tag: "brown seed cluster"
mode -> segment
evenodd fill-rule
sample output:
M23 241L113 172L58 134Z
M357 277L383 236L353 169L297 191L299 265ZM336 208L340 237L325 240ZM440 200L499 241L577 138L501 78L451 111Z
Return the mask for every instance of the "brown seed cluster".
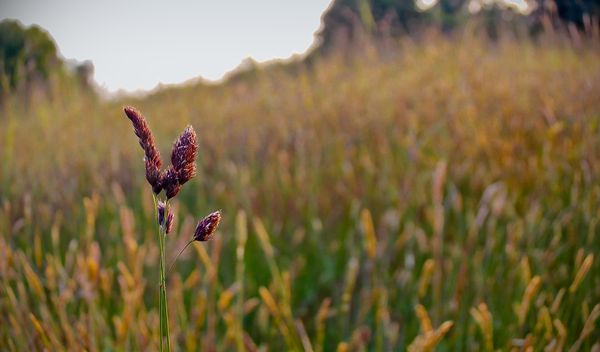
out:
M158 150L155 144L153 135L143 115L133 107L125 107L124 112L131 121L133 125L134 131L139 140L140 145L144 151L145 155L145 164L146 178L156 195L162 190L162 180L161 173L162 161Z
M145 164L146 178L155 194L159 194L164 188L168 199L175 197L180 190L180 187L196 175L196 166L195 162L197 150L196 134L192 126L187 126L178 139L174 142L171 154L171 164L165 171L161 172L162 162L159 152L155 144L153 135L144 117L139 111L132 107L125 107L124 112L131 121L134 127L134 131L145 154Z
M165 226L165 233L168 234L172 231L174 223L174 213L172 212L168 212L168 213Z
M171 164L167 170L163 173L163 184L166 192L167 198L172 198L179 192L180 187L196 175L196 166L195 162L197 149L196 134L192 126L187 126L178 139L174 142L171 155Z
M195 230L194 237L194 241L206 241L210 240L213 236L221 220L222 216L220 211L216 211L208 215L198 222Z
M151 131L143 115L133 107L125 107L124 112L133 124L134 131L145 154L145 159L146 178L152 187L153 192L157 195L164 189L167 200L176 196L183 185L196 175L197 136L192 126L188 125L178 138L174 142L171 154L171 164L161 173L162 162ZM207 241L212 238L221 220L221 212L217 211L208 215L199 221L196 227L193 240L198 241ZM159 225L164 228L167 234L172 231L174 223L174 214L170 210L167 201L158 201L157 206L157 220Z
M157 204L157 209L158 223L159 225L163 225L165 220L166 207L167 207L166 203L162 201L159 201Z
M171 164L165 171L162 176L163 183L165 190L166 195L168 199L175 197L181 189L181 185L178 179L177 173Z
M196 166L195 162L196 156L196 134L191 125L188 125L181 135L175 142L172 149L171 160L174 170L176 171L179 183L182 185L188 181L196 175Z
M157 204L157 211L158 223L160 226L164 226L166 234L168 234L172 231L174 223L174 214L171 210L170 206L166 202L160 201Z

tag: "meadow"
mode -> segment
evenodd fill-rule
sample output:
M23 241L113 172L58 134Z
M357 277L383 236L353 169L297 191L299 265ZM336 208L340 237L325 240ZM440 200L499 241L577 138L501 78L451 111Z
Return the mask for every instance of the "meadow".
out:
M577 46L562 38L543 38L535 43L508 38L492 43L466 34L452 39L434 35L418 42L405 39L379 51L368 45L352 56L335 55L289 70L279 67L260 69L244 78L219 85L194 85L164 89L144 97L104 101L57 82L57 94L24 108L16 102L5 105L0 116L0 347L4 351L107 351L158 350L158 249L151 189L144 180L143 155L121 106L133 105L145 114L165 157L183 125L193 124L199 141L198 175L184 187L175 202L175 228L166 241L169 262L193 235L196 220L218 208L224 216L215 238L183 253L168 280L171 338L176 351L268 350L345 351L375 350L450 351L579 351L600 350L600 92L600 47L592 42Z

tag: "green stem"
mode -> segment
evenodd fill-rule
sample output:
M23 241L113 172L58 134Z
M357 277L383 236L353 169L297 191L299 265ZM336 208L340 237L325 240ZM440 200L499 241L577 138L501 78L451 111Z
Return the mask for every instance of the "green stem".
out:
M161 226L161 263L160 267L162 284L161 282L161 294L163 297L163 305L164 325L165 333L167 340L166 351L169 352L171 351L171 347L169 327L168 312L168 304L166 292L166 288L165 259L165 248L166 230L165 226ZM165 208L165 221L168 217L168 201L166 201Z
M161 352L164 351L170 352L171 348L169 328L166 288L165 261L165 243L166 231L165 227L159 224L158 239L160 259L159 270L159 319L160 317L159 326L160 336L159 347ZM165 220L168 215L168 208L165 204ZM153 196L155 207L156 210L156 197ZM163 339L166 335L166 347Z
M163 352L164 348L163 347L163 320L162 297L162 272L163 271L159 270L159 352ZM162 257L161 234L162 232L162 227L159 223L158 228L158 240L160 256ZM157 200L155 195L153 192L153 200L155 212L155 219L158 219ZM162 259L159 259L159 261L162 265L161 261Z

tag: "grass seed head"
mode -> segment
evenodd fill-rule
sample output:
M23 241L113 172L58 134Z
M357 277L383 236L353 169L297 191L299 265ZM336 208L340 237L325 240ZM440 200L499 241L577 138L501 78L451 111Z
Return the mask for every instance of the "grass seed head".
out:
M135 133L139 140L140 145L144 151L145 157L146 179L152 187L154 193L157 194L162 190L162 186L160 174L160 170L162 166L162 161L158 150L154 141L154 138L145 118L139 111L132 107L124 107L124 111L127 117L131 120Z
M195 162L197 149L196 140L196 134L192 126L188 125L179 137L174 143L171 155L171 161L174 169L177 173L178 180L180 185L184 184L196 175L196 166Z
M162 174L162 183L166 193L167 198L170 199L176 196L180 190L181 186L178 179L177 173L172 165Z
M172 212L168 212L168 213L165 226L165 230L166 234L168 234L172 231L174 223L174 213Z
M158 224L162 226L164 223L165 219L166 203L162 201L159 201L157 205L158 223Z
M213 237L216 230L221 220L222 216L220 211L216 211L208 215L198 222L195 230L194 239L196 241L208 241Z
M163 184L161 174L160 167L155 163L154 163L149 159L145 157L145 172L147 181L151 185L152 189L155 194L159 194L163 188Z

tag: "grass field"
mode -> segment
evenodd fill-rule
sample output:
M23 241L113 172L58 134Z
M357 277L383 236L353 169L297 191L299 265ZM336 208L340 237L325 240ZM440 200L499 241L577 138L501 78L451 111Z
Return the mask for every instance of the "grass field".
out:
M221 209L224 217L215 239L185 252L168 278L171 339L178 351L270 350L354 351L423 350L455 351L464 350L586 351L600 348L600 180L600 47L574 48L565 41L541 41L537 44L507 40L492 44L473 38L445 39L434 36L419 43L404 41L380 54L368 48L354 57L330 57L288 73L285 69L260 70L247 79L216 86L192 86L165 90L144 98L102 102L65 85L51 99L24 109L8 105L0 116L0 349L10 351L125 351L158 349L158 251L151 191L144 179L143 155L121 106L134 105L146 115L165 158L182 127L191 122L199 137L198 176L183 188L175 203L176 229L166 240L169 262L192 235L197 219L215 209Z

